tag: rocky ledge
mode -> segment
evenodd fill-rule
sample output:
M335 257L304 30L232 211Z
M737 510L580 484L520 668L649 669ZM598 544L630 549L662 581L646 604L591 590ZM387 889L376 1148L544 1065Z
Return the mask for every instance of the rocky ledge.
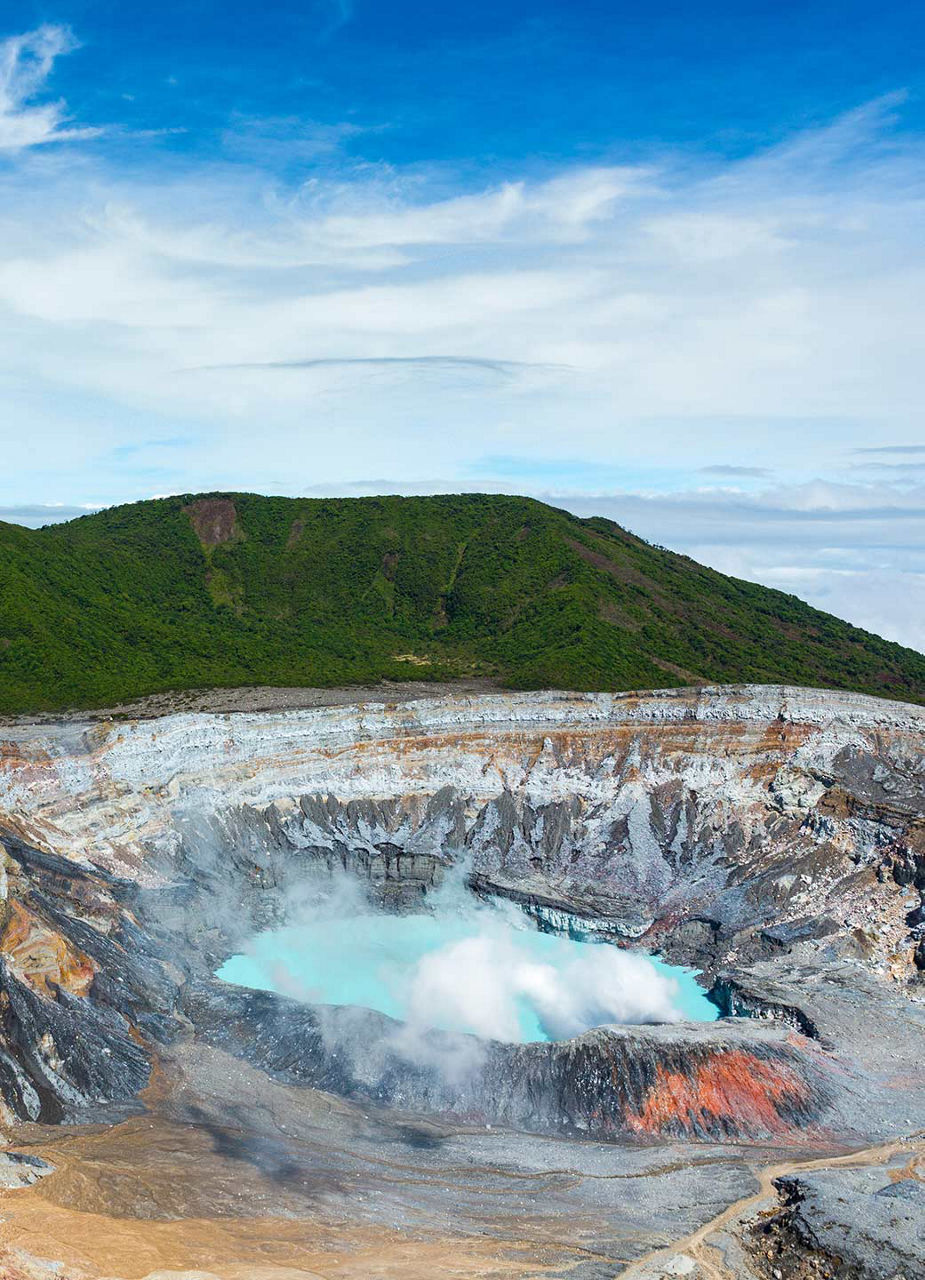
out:
M863 1280L869 1276L912 1277L922 1274L925 1257L925 1173L920 1156L900 1154L879 1167L855 1169L836 1168L794 1173L775 1179L782 1207L762 1215L749 1231L746 1239L757 1273L771 1280L809 1280Z

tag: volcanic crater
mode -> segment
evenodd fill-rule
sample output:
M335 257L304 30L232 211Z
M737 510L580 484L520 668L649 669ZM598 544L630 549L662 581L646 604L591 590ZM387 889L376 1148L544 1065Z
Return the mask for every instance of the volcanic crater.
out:
M925 1129L921 1065L925 1043L925 709L851 694L775 687L738 687L637 694L485 694L285 711L5 725L0 746L0 828L4 881L0 966L0 1104L12 1162L0 1241L7 1276L43 1276L54 1261L71 1277L219 1276L568 1275L764 1275L749 1253L760 1233L717 1228L721 1254L708 1261L697 1233L760 1183L755 1170L776 1160L837 1160L874 1147L887 1160ZM515 903L542 928L696 967L721 1015L717 1021L598 1026L570 1039L519 1044L430 1028L407 1040L396 1020L360 1007L321 1005L223 983L214 972L259 931L285 924L318 886L345 876L378 911L418 912L460 867L473 894ZM853 1262L837 1276L879 1275L870 1239Z

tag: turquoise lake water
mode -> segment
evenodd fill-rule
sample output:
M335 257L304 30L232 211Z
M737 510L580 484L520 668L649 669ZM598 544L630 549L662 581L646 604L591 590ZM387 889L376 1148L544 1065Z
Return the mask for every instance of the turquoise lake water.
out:
M516 907L477 904L455 911L408 915L362 913L331 916L265 932L255 937L245 953L232 956L218 971L218 977L234 984L276 992L316 1003L363 1006L418 1025L470 1032L495 1039L524 1042L566 1038L596 1025L714 1019L719 1015L690 971L605 943L583 942L537 931Z

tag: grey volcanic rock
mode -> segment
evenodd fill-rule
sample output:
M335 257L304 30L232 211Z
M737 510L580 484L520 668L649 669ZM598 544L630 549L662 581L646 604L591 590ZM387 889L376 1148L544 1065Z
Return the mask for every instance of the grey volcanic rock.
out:
M785 1208L777 1217L753 1229L754 1251L765 1258L770 1251L772 1267L784 1275L811 1260L817 1273L845 1280L914 1280L925 1273L925 1185L906 1157L877 1168L815 1170L778 1178L775 1184Z
M187 996L187 1010L200 1036L208 1043L242 1057L288 1083L298 1082L405 1111L450 1115L461 1122L500 1124L519 1129L611 1137L622 1134L691 1136L701 1139L772 1138L815 1123L829 1108L828 1086L822 1064L808 1051L800 1052L783 1025L730 1022L718 1029L708 1024L599 1028L565 1042L518 1044L479 1041L475 1037L436 1031L408 1035L401 1023L367 1010L314 1006L216 984L198 984ZM714 1093L725 1094L719 1106Z

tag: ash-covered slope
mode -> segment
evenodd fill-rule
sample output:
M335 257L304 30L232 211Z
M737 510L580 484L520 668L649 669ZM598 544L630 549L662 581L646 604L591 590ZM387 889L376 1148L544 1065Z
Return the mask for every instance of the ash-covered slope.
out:
M851 626L788 595L719 574L677 554L648 544L608 520L578 518L530 499L487 495L327 500L269 498L243 494L212 494L137 503L34 532L0 523L0 712L106 705L155 691L255 683L293 686L373 683L381 678L484 676L516 688L626 689L747 680L854 689L916 701L925 700L925 657Z

